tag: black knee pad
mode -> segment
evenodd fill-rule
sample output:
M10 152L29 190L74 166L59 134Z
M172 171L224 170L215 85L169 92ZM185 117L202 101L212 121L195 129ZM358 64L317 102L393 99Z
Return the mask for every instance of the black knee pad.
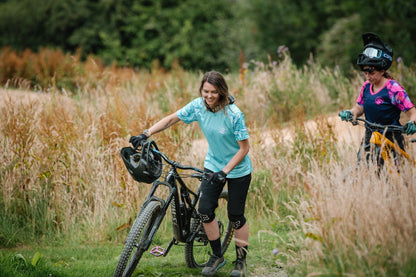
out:
M231 223L233 228L238 230L239 229L246 223L246 218L242 215L234 216L236 215L229 215L229 219Z
M208 215L206 214L199 213L201 218L201 221L204 223L208 223L212 222L215 218L215 214Z

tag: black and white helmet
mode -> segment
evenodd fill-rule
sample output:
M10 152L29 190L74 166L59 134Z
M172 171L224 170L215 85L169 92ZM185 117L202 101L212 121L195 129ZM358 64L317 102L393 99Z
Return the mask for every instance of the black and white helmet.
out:
M357 64L362 70L364 66L373 67L378 70L387 70L391 66L393 59L393 52L392 48L382 41L376 34L372 33L366 33L362 35L364 47L364 51L358 55Z
M161 176L162 170L162 163L161 156L152 150L158 150L156 143L152 140L144 142L138 149L134 149L131 147L124 147L120 152L124 163L128 171L134 179L138 182L151 183L156 180Z

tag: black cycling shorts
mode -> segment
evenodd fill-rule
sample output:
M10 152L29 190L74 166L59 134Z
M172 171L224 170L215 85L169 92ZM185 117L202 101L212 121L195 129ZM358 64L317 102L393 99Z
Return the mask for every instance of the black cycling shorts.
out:
M228 215L237 216L244 216L245 206L247 195L251 180L251 173L245 176L237 178L227 178L228 188L228 200L227 209ZM200 187L201 189L201 194L199 202L199 206L198 210L200 214L208 216L212 221L215 216L215 210L218 206L218 200L221 193L225 184L208 183L207 180L203 180ZM205 172L212 172L211 170L205 169Z

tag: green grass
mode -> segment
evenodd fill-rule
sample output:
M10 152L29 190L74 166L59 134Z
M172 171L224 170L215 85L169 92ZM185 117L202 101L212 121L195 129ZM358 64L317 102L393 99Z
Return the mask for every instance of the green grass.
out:
M121 243L108 242L98 243L75 243L70 240L64 240L47 246L45 242L40 245L30 244L20 247L0 250L0 276L4 277L13 276L86 276L93 277L112 276L123 246ZM283 269L275 263L280 254L273 254L273 250L278 249L282 251L285 246L276 243L277 233L259 230L258 227L253 227L258 230L251 233L248 260L248 270L252 273L261 273L257 276L266 276L271 273L279 272ZM183 246L173 246L166 257L154 257L149 252L145 253L139 264L134 276L200 276L202 269L191 269L186 266ZM234 243L232 243L225 256L227 263L215 276L228 276L232 270L235 257ZM33 266L34 256L40 254L41 258ZM167 233L163 240L167 243L169 239ZM267 222L265 217L262 221Z
M115 247L109 244L81 245L71 245L67 244L62 246L28 246L6 250L1 250L1 260L0 275L3 276L109 276L114 264L114 257L111 253L115 253ZM37 264L33 265L32 261L37 252L42 255Z

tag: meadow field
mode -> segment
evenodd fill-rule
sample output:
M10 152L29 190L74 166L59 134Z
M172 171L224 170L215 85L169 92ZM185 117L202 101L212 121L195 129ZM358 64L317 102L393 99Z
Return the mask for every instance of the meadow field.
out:
M378 175L374 167L356 166L356 153L365 129L341 121L337 116L338 112L353 105L363 81L361 72L353 72L347 77L336 70L323 67L314 62L302 68L295 67L286 55L281 60L267 64L251 62L238 73L224 73L236 103L244 113L250 136L250 155L255 169L246 208L250 225L250 244L248 260L250 276L416 276L416 172L413 163L403 162L400 175L385 170ZM41 86L34 86L23 77L6 81L0 91L0 276L112 276L127 233L151 185L135 183L126 170L119 154L121 148L128 145L129 136L137 134L164 116L177 110L196 97L203 72L185 72L179 66L168 72L156 67L149 72L125 68L105 67L91 59L83 63L76 60L70 69L75 72L69 88L59 84L60 75L55 72L51 78L45 77ZM164 153L182 163L201 167L206 148L198 125L180 123L153 138ZM146 257L140 262L137 276L198 276L200 270L187 269L183 257L183 249L179 247L165 258ZM414 90L415 70L397 63L392 70L397 79L411 80L404 84L409 91ZM171 237L169 219L162 227L159 240L168 242ZM227 276L233 265L229 263L217 276ZM416 145L409 144L408 152L416 158ZM230 261L235 258L232 246L226 256Z

